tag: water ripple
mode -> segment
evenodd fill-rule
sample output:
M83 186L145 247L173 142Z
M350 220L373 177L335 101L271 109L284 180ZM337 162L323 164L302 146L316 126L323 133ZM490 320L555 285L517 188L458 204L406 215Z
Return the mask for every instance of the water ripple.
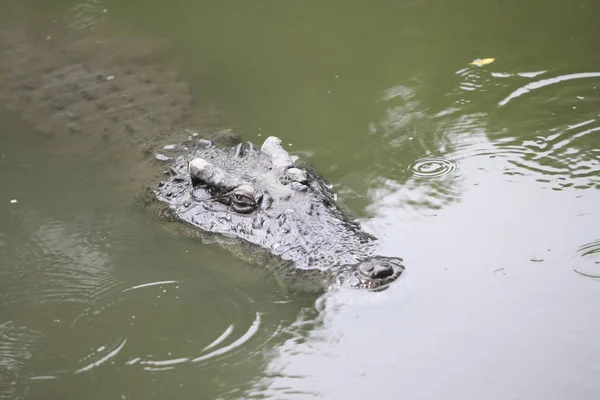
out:
M416 161L410 165L410 169L414 176L422 178L433 178L440 177L452 174L458 170L458 164L454 161L439 157L429 157L427 158L423 158Z
M97 349L90 352L82 349L85 355L78 357L77 366L71 369L77 374L90 371L109 362L131 368L138 368L150 372L158 372L191 365L206 366L224 358L233 357L233 363L237 359L236 354L241 353L245 360L265 345L280 329L262 325L262 312L254 310L252 320L247 310L253 301L241 292L230 293L226 298L220 298L210 305L198 304L196 298L197 288L172 279L138 284L117 292L112 296L84 310L70 325L70 329L91 339L97 344L91 347ZM178 309L177 317L167 310ZM181 315L188 315L190 319L182 321ZM107 322L113 329L106 329ZM225 328L216 329L225 323ZM261 338L254 338L260 333ZM183 324L185 329L179 328Z
M106 20L106 18L108 11L106 1L100 0L86 0L76 3L71 6L68 11L67 21L67 25L69 29L77 31L88 29L91 30L95 29L101 23Z
M574 261L573 270L578 274L585 277L595 279L600 279L600 239L584 245L579 248L577 252L577 256Z
M234 326L235 325L229 325L226 329L221 335L208 345L202 349L202 351L206 351L214 347L215 347L221 343L233 332Z
M83 303L101 298L118 283L112 273L106 254L102 248L102 244L93 242L95 233L81 231L79 226L80 221L68 222L54 220L43 224L29 237L18 237L0 232L0 255L8 267L0 269L0 278L2 290L0 297L3 303L16 303L41 304L51 302L66 302Z
M33 356L38 346L42 333L16 324L11 321L0 323L0 400L17 399L23 398L26 395L27 387L18 384L22 376L23 371L27 363Z
M495 89L502 87L506 84L501 79L497 79L497 73L492 72L487 69L474 66L470 66L459 70L455 73L459 80L454 88L449 95L451 99L454 99L453 103L453 107L460 109L481 103L492 98Z
M114 349L104 355L102 355L99 359L94 361L87 365L76 370L74 373L77 374L88 371L101 365L105 363L116 356L123 348L127 342L127 339L122 340ZM101 354L106 348L104 347L96 351ZM88 358L90 357L85 357Z
M228 353L241 346L249 340L255 335L259 328L261 322L260 313L257 312L255 319L245 333L233 342L228 345L222 347L212 352L198 357L192 360L192 362L199 362L207 360L214 357Z
M371 215L381 212L381 207L406 210L411 214L424 215L437 213L444 206L454 202L461 196L458 178L458 162L452 153L455 143L455 137L468 127L460 127L461 123L443 125L440 121L454 120L454 111L447 110L432 117L417 95L417 89L399 85L388 88L381 97L385 112L379 121L370 122L369 133L382 141L376 155L367 154L378 162L372 164L367 197L371 200L365 207ZM462 121L466 126L468 121Z
M587 72L585 73L577 73L559 76L545 79L529 83L517 89L510 94L505 98L498 103L501 106L507 105L509 101L516 98L528 93L533 90L541 88L562 82L567 81L578 79L595 78L600 78L600 72Z
M474 97L462 95L453 105L438 113L434 117L450 138L444 157L459 161L475 157L496 158L504 162L503 172L512 181L518 176L533 178L540 186L554 190L600 188L600 116L597 106L600 95L600 72L570 73L539 79L540 74L549 75L548 70L526 73L492 73L491 77L498 81L479 85L481 90L495 88L494 93L513 86L508 95L504 94L500 101L491 93L477 97L478 108L481 108L481 102L496 98L495 112L468 112L465 107ZM473 71L468 68L456 73L467 81L480 82L487 71L480 69ZM470 90L475 85L467 85ZM552 91L542 89L552 87Z
M579 189L594 188L600 188L600 154L596 148L589 147L598 141L596 132L600 131L600 120L591 119L559 129L552 129L549 134L537 136L533 138L524 140L520 138L503 142L502 147L516 155L510 162L519 169L537 173L539 182L548 184L552 189L559 190L571 187Z
M391 179L377 179L367 192L371 203L366 209L373 215L394 215L394 218L405 218L409 219L435 215L446 206L459 200L463 194L461 188L456 183L457 177L444 176L436 178L414 178L402 183Z

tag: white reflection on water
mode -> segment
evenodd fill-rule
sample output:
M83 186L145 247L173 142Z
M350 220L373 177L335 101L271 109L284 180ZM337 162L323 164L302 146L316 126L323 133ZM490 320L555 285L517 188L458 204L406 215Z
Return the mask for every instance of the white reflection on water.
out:
M577 73L559 76L554 77L534 82L529 83L526 85L517 89L510 94L505 98L498 103L501 106L507 105L509 101L516 98L528 93L533 90L541 88L558 83L577 79L596 78L600 78L600 72L586 72L584 73Z
M123 292L126 292L132 290L143 288L160 285L167 284L171 284L178 283L178 281L173 280L169 280L167 281L161 281L151 282L134 286L123 290Z
M77 369L74 373L77 374L88 371L105 363L116 356L123 348L127 342L127 339L124 339L116 348L108 353L97 360L81 368Z
M212 352L198 357L192 360L192 362L201 362L220 355L225 354L241 346L253 337L258 331L260 326L261 320L260 313L256 312L256 318L246 332L232 343L226 346L220 348Z

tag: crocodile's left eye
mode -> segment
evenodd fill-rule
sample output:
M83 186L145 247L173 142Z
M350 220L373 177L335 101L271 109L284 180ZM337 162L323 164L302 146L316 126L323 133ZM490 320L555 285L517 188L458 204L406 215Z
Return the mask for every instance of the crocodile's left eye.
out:
M239 213L245 214L253 212L257 208L260 203L262 199L262 192L258 189L253 188L251 185L242 185L233 190L231 197L231 206L233 210Z

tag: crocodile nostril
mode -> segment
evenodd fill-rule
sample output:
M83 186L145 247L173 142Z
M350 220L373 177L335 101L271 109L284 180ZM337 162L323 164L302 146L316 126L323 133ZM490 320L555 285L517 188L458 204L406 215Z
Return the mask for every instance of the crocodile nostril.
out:
M372 261L370 262L366 262L360 265L359 270L361 274L369 278L374 279L382 279L393 275L394 271L393 267L386 263L377 263Z
M393 274L394 270L390 265L385 264L383 265L377 265L372 273L376 278L385 278L390 276Z

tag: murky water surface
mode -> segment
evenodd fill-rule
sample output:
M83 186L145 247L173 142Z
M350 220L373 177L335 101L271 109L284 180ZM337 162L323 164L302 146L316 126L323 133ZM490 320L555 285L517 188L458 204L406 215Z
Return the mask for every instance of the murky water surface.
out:
M0 399L214 399L218 398L435 399L596 399L600 397L600 53L600 7L596 1L477 1L273 2L160 0L148 1L7 1L0 8ZM182 236L138 205L140 190L156 182L161 172L151 155L169 138L160 132L185 126L207 133L219 127L234 127L245 139L258 142L268 135L279 135L291 152L310 162L334 184L338 197L382 243L383 254L404 257L408 271L389 289L380 293L342 291L321 296L290 291L263 269L246 264L219 247Z

